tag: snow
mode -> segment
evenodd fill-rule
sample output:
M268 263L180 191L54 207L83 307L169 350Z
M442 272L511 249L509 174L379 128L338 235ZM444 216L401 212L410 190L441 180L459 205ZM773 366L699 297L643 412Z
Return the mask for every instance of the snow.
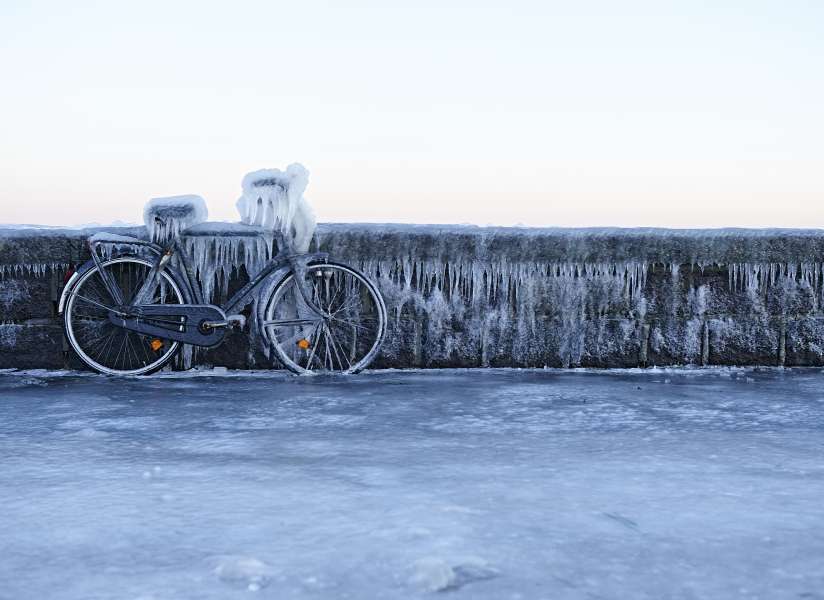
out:
M162 245L179 236L182 231L192 226L207 220L208 216L208 210L202 197L195 195L180 195L168 197L153 198L144 206L144 223L148 231L151 240ZM161 218L162 224L156 220Z
M272 231L279 231L290 240L295 250L299 252L306 252L311 241L316 225L315 215L308 202L303 196L308 183L309 171L299 163L292 163L283 172L277 169L264 169L248 173L242 180L242 195L236 203L243 224L259 226Z
M823 587L824 466L821 457L824 411L822 370L737 369L614 371L459 370L442 372L371 372L363 376L298 378L271 372L252 375L221 370L119 379L67 372L0 372L0 462L0 578L3 597L72 600L84 598L376 598L590 598L814 598Z

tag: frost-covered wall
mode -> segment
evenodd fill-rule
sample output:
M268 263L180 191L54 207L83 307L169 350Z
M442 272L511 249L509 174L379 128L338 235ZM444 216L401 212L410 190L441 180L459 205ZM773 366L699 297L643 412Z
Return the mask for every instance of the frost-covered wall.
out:
M357 264L378 280L392 310L394 323L384 356L391 362L430 366L632 366L658 364L821 364L824 333L821 310L824 251L824 232L791 230L538 229L329 225L318 234L321 247Z
M320 224L313 244L339 260L356 265L378 282L390 312L389 334L376 367L567 366L617 367L680 364L751 364L824 365L824 232L816 230L519 229L436 226ZM0 366L62 366L66 361L60 329L54 311L66 268L86 258L85 240L91 232L55 230L0 231ZM272 245L207 225L187 241L210 293L219 296L241 283L247 271L256 270ZM235 334L219 349L196 354L196 361L231 366L268 366L262 354L251 349L246 335ZM118 234L145 236L144 229L113 229Z

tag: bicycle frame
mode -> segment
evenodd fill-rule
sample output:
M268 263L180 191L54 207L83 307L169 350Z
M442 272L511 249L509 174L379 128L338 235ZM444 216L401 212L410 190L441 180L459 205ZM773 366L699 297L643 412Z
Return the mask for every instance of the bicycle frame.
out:
M118 305L110 308L110 320L121 327L151 335L158 335L157 328L143 321L147 317L151 320L151 313L156 312L157 305L146 305L146 299L153 294L158 279L174 258L178 260L182 281L177 282L185 286L185 294L191 303L173 306L175 314L187 317L197 317L200 325L183 331L169 331L170 337L186 343L209 346L222 342L223 335L216 336L217 331L228 326L226 315L241 309L256 289L278 271L282 271L281 280L290 274L295 273L296 283L305 304L314 314L314 318L299 320L310 324L324 318L324 312L314 304L303 274L310 262L324 262L328 260L328 253L313 253L301 254L284 251L288 244L282 235L276 235L274 240L278 245L279 253L223 304L215 305L206 302L201 286L185 249L176 238L166 249L150 241L99 238L90 243L93 264L98 266L105 287ZM108 272L101 268L104 259L97 250L102 244L119 244L146 248L157 256L145 282L129 301L123 298L119 286L111 280ZM64 292L70 293L72 279ZM289 324L296 324L293 319Z

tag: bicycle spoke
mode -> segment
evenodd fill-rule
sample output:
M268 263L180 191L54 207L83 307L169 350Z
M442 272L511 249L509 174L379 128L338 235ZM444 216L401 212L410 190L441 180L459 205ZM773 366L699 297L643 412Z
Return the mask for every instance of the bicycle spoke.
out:
M328 340L331 344L332 348L334 351L341 369L343 369L343 362L340 357L340 356L334 335L329 327L325 327L324 330ZM351 364L348 358L344 352L343 355L347 362L347 369L351 368ZM339 352L343 352L342 347Z
M104 305L79 294L76 294L77 297L82 300L89 303L101 308L107 311L118 312L112 308Z
M119 293L124 298L133 299L136 291L142 288L152 265L138 259L126 257L112 260L95 267L78 281L70 294L65 316L67 335L72 346L84 361L97 370L110 373L142 373L162 365L169 359L179 346L178 342L167 343L161 340L158 348L153 346L155 338L120 327L109 321L109 313L123 314L115 309L120 304L112 298ZM162 274L147 295L150 304L179 304L183 302L182 294L167 274ZM160 318L156 320L178 329L183 323L179 318Z
M341 305L337 310L330 313L333 317L341 312L346 309L352 307L360 301L360 296L355 296L351 299L346 301L346 303Z
M311 345L311 352L308 359L306 368L310 370L312 360L315 355L317 347L316 343ZM319 324L314 326L312 330L312 334L306 339L313 339L316 332L320 326Z
M313 325L317 323L319 319L284 319L282 320L264 320L262 324L265 326L284 326L307 325Z
M298 332L289 337L285 339L277 339L277 343L282 345L296 343L301 339L307 339L303 332L304 331L299 330Z
M306 301L299 291L293 274L282 284L266 302L263 321L263 329L283 364L297 373L319 370L332 373L359 371L370 361L383 336L385 319L380 299L361 276L347 267L327 263L315 269L308 269L306 273ZM303 318L307 309L325 316L320 320ZM302 347L300 341L305 338L310 346ZM308 321L313 325L307 329ZM307 306L307 302L315 306Z
M370 329L362 325L354 323L350 321L346 321L339 319L334 319L333 317L332 322L339 323L342 325L346 325L354 328L366 331L370 331Z
M334 295L330 298L329 303L326 309L326 312L331 313L335 300L343 287L342 283L339 277Z

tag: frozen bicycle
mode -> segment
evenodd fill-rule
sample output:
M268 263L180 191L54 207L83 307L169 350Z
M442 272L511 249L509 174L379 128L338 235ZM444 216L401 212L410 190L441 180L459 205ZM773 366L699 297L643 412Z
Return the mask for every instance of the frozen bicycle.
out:
M386 309L379 291L369 279L352 267L330 260L326 253L297 253L290 251L289 241L282 235L273 233L279 253L222 305L208 304L179 234L174 233L164 245L125 236L98 234L89 239L92 258L77 270L68 281L60 301L66 337L74 351L89 366L104 374L136 375L152 373L167 364L185 343L206 348L220 344L228 327L245 327L246 317L238 313L249 304L256 307L251 326L256 327L265 350L272 349L281 364L294 373L355 373L367 367L377 354L386 331ZM157 229L175 231L161 217L155 217Z

